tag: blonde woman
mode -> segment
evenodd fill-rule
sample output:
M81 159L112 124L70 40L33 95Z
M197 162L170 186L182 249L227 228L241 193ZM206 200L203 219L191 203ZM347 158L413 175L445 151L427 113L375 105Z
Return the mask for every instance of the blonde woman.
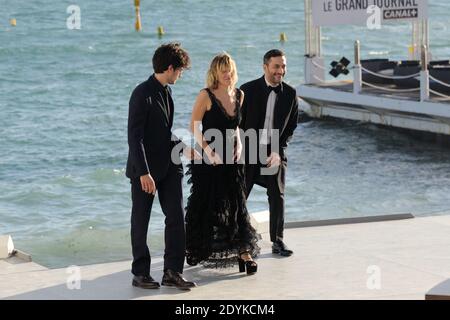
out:
M243 170L243 164L239 163L242 149L238 127L241 117L241 107L243 99L243 92L235 87L238 79L236 64L228 53L223 53L214 57L207 73L207 88L200 90L193 108L190 128L194 135L197 147L203 154L203 160L192 162L189 166L188 175L190 175L191 193L188 199L186 210L186 249L187 263L191 265L201 264L207 267L229 267L238 262L240 271L251 275L257 271L257 264L253 259L258 254L257 235L251 224L246 206L245 187L245 180Z

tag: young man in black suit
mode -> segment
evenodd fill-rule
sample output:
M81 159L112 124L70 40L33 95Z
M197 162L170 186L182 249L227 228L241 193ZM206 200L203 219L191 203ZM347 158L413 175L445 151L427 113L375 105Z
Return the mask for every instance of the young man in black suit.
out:
M284 202L285 178L287 163L286 150L296 128L298 119L298 103L296 90L283 81L286 71L286 56L281 50L274 49L269 51L265 54L263 63L264 75L260 78L244 84L241 88L245 94L242 110L242 119L240 128L246 132L250 129L256 130L257 143L256 154L264 153L263 157L259 156L256 164L250 162L249 150L256 150L248 144L254 142L243 141L245 150L245 172L248 197L255 183L266 188L268 197L270 212L270 238L273 243L271 252L285 256L291 256L293 251L288 248L283 240L285 203ZM267 174L268 169L272 169L271 174Z
M159 283L150 276L151 257L147 243L147 233L151 210L156 191L158 191L159 199L162 210L165 215L165 236L164 275L161 284L187 290L191 287L195 287L195 283L187 281L182 277L185 254L185 231L182 186L183 169L179 158L180 152L173 152L174 147L181 142L172 135L172 129L174 110L174 105L169 84L175 84L185 68L189 68L190 60L188 53L177 43L170 43L159 47L155 52L152 60L154 72L147 81L140 84L134 89L129 102L128 135L129 152L126 173L131 182L132 207L131 220L131 235L133 259L132 267L133 279L133 286L149 289L159 288ZM185 146L184 153L190 159L193 155L193 150Z

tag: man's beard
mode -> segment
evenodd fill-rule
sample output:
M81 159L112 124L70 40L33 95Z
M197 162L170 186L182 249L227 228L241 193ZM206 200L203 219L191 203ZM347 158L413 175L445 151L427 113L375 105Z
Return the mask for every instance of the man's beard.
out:
M272 78L272 82L278 84L282 82L283 81L283 77L285 76L281 75L278 81L278 77L275 75L273 75Z

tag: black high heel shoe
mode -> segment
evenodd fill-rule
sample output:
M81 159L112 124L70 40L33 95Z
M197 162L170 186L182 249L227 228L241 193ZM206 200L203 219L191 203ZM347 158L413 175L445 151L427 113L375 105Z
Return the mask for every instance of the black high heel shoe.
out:
M239 265L239 272L247 272L247 275L249 275L253 274L257 272L257 263L253 260L246 261L241 258L241 255L249 252L244 252L240 254L238 259Z
M198 260L195 258L189 255L186 258L186 263L191 266L195 266L198 265Z

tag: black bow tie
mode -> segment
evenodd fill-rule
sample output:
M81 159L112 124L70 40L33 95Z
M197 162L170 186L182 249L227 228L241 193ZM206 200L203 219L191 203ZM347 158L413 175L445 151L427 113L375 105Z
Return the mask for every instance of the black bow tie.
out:
M267 85L267 88L269 93L269 95L272 90L277 94L280 93L281 89L281 84L275 87L269 85L268 87Z

